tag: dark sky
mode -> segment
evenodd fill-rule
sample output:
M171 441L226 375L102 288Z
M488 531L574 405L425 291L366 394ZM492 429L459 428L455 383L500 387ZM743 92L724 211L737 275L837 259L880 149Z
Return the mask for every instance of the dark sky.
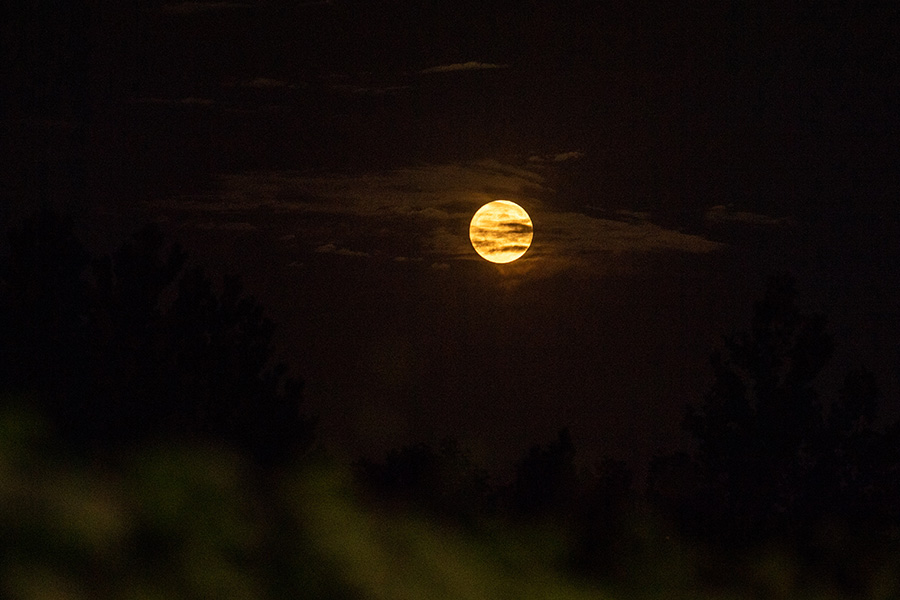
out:
M686 2L640 7L628 2L455 1L251 2L14 2L3 20L4 111L2 118L3 177L8 219L41 202L74 211L91 244L109 248L141 222L158 221L213 273L237 272L279 323L279 355L306 379L308 407L321 415L320 438L334 451L352 456L447 435L459 436L487 465L502 464L568 425L586 463L605 454L637 463L685 441L678 427L684 403L699 400L712 379L706 361L725 333L744 327L769 273L793 271L805 303L828 314L838 350L821 388L829 394L845 368L863 363L878 373L890 414L897 414L900 363L898 122L900 57L894 39L899 26L897 9L860 9L852 3ZM500 267L479 259L467 241L467 222L482 203L500 198L519 202L535 221L534 247L518 262Z

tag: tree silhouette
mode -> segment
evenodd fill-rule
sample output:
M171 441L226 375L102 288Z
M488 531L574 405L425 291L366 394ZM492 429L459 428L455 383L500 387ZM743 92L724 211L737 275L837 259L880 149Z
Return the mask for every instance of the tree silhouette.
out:
M900 525L900 486L897 481L900 470L900 451L897 422L884 431L876 428L879 393L874 375L863 367L848 372L838 398L828 415L822 437L820 459L815 472L816 479L813 486L817 512L829 519L836 520L853 529L870 531L874 542L900 538L897 530Z
M849 371L839 395L830 405L822 402L812 384L830 357L833 345L823 316L802 311L797 305L793 280L787 274L773 277L763 299L755 304L750 332L727 336L724 349L711 355L715 381L700 407L689 407L683 425L699 443L694 457L659 460L651 468L650 492L657 491L656 502L694 532L735 546L781 536L805 545L820 543L813 539L824 524L837 522L857 532L864 531L871 541L897 538L899 493L895 482L900 466L896 423L886 433L875 428L879 392L873 375L863 368ZM677 466L698 480L692 491L665 492L665 470Z
M448 438L441 441L437 449L424 442L388 451L384 463L377 463L364 459L357 461L355 468L356 478L363 488L378 499L401 505L408 509L423 510L433 515L450 518L458 522L471 522L480 515L490 512L492 508L492 492L487 472L474 463L465 449L461 448L455 439Z
M168 245L157 226L144 227L110 256L92 259L73 234L71 222L56 214L44 211L10 231L10 251L0 267L0 305L3 309L0 348L2 386L9 391L33 394L65 440L76 447L105 449L155 439L209 438L245 451L263 464L275 464L310 446L314 422L300 414L301 382L288 377L285 365L270 365L273 327L256 300L243 294L237 279L227 276L219 293L198 267L185 271L185 253L176 245Z
M814 461L813 452L823 426L822 407L812 382L831 356L832 342L825 330L826 321L822 315L804 313L797 306L793 279L781 274L772 279L763 299L755 304L750 332L726 337L724 352L716 351L711 360L716 382L699 408L689 407L684 426L698 440L697 458L708 481L720 489L725 499L720 526L731 535L747 539L783 526L797 515Z
M65 382L79 376L81 355L77 351L85 346L88 333L86 323L89 301L88 285L83 276L90 262L90 256L75 237L68 221L53 213L44 212L8 232L9 256L0 262L0 375L0 381L6 389L16 392L40 386L59 392L63 391Z
M516 465L515 478L508 493L507 503L512 513L527 517L561 517L571 515L575 509L574 502L581 484L574 462L575 450L568 428L558 431L557 438L545 447L534 445Z

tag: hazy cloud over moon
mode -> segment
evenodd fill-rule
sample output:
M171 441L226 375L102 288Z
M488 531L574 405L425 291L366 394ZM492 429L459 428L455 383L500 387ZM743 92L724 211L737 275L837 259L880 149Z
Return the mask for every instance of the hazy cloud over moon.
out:
M469 232L471 241L477 252L487 260L497 263L507 263L520 258L529 247L533 238L533 230L532 223L527 213L518 205L507 200L498 200L489 203L479 209L472 219Z
M446 263L451 260L479 260L469 241L469 223L476 210L489 201L504 199L516 202L528 210L534 225L534 245L523 260L537 261L550 260L560 266L583 266L601 255L665 251L702 253L714 251L722 245L697 235L686 234L652 223L648 213L631 213L627 220L593 217L577 212L561 212L553 209L556 193L538 173L491 160L470 164L427 165L374 173L352 174L307 174L285 171L246 172L219 176L219 189L205 196L171 199L160 204L169 210L198 214L197 218L208 224L211 214L220 214L223 220L236 221L249 212L272 214L271 225L275 239L295 233L297 245L315 253L374 258L381 257L395 263L427 257L428 262Z

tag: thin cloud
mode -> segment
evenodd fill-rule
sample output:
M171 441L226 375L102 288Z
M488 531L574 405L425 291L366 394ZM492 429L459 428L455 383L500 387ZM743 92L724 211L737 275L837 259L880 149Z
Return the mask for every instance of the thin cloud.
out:
M570 152L560 153L553 156L552 159L553 162L563 162L567 161L578 160L584 157L584 153L576 151L572 151Z
M220 190L214 197L208 196L202 199L177 199L172 204L173 208L215 212L228 212L264 207L275 211L380 217L397 216L442 220L468 215L484 203L500 198L533 198L536 194L548 192L541 177L528 171L490 161L469 164L429 165L383 172L350 175L334 174L312 175L280 171L248 172L224 175L219 178Z
M528 158L529 163L536 164L558 163L576 161L584 157L584 153L577 151L570 151L561 153L544 155L533 155Z
M329 86L333 91L359 96L386 96L395 95L407 92L413 89L412 86L406 85L382 86L366 86L343 84Z
M334 253L340 256L368 257L370 254L366 252L358 251L354 251L347 248L340 248Z
M328 243L317 247L314 250L315 253L324 254L333 254L341 256L364 257L371 256L368 252L356 251L343 247L339 247L332 243Z
M259 229L256 225L246 222L208 222L200 223L195 226L199 229L205 230L240 231L255 231Z
M790 224L790 220L786 218L778 218L750 212L742 211L736 211L731 206L718 205L712 207L706 212L705 217L708 222L715 223L735 223L759 226L782 226Z
M652 217L651 213L644 211L632 211L620 209L615 211L615 214L624 218L634 220L648 220Z
M138 98L132 101L141 104L151 104L175 106L175 105L194 106L210 106L214 103L213 99L197 97L186 97L178 99L173 99L154 97L146 97L142 98Z
M407 213L411 216L419 217L424 219L441 220L450 218L450 215L447 211L432 207L427 207L422 209L414 209Z
M495 228L499 230L504 234L532 234L532 226L528 224L508 222L496 225Z
M623 221L591 217L580 213L568 212L562 213L540 211L532 215L534 222L534 240L524 259L529 260L548 260L569 265L589 265L593 262L603 262L603 257L626 254L669 252L703 254L720 250L723 245L700 236L667 229L648 221ZM480 260L474 254L468 236L468 230L464 225L454 230L444 227L436 229L430 237L427 249L431 252L458 259Z
M426 165L373 173L312 175L287 171L242 172L219 177L220 190L202 197L170 199L165 208L194 214L208 222L213 214L226 221L250 221L241 214L270 215L271 236L297 235L296 251L349 256L397 257L390 260L398 264L410 256L425 256L425 265L456 260L479 260L468 237L472 215L482 204L499 199L515 200L529 212L534 224L534 242L522 260L568 268L578 265L604 263L602 257L616 254L659 252L710 253L722 247L720 243L655 224L648 213L634 212L609 213L592 216L579 212L556 212L552 207L556 192L545 185L543 178L529 170L492 161L469 164Z
M630 252L649 252L672 251L692 253L706 253L718 250L722 245L699 236L664 228L649 221L636 219L626 222L611 219L595 218L579 213L551 213L543 216L541 234L545 251L549 250L558 255L581 256L595 254L616 254Z
M419 72L423 74L442 73L462 71L481 70L504 69L509 67L509 65L502 64L484 63L473 61L462 63L458 63L436 66L424 69Z
M270 78L262 77L258 77L251 80L243 82L240 85L244 87L260 89L274 89L291 87L286 81Z
M423 241L424 250L429 253L445 256L449 258L464 259L468 258L475 259L474 251L468 238L465 226L457 227L452 230L444 227L440 227L432 231Z
M165 14L181 15L226 10L250 8L255 6L251 4L228 2L182 2L165 4L160 7L160 11Z

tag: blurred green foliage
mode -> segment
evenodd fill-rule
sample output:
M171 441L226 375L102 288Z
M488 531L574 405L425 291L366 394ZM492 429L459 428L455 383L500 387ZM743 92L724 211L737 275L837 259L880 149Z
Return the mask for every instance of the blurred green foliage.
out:
M284 598L402 600L463 599L741 598L837 598L814 573L803 572L797 561L777 547L733 563L681 542L648 516L627 525L635 540L618 559L625 576L613 581L579 575L567 567L567 557L576 541L570 531L549 521L505 520L491 516L462 527L399 508L364 500L350 470L312 459L277 471L263 470L242 456L212 445L148 446L103 462L65 455L38 418L8 401L0 419L0 596L15 599L72 598L160 599L167 598ZM900 589L890 564L873 565L867 598L892 598Z

